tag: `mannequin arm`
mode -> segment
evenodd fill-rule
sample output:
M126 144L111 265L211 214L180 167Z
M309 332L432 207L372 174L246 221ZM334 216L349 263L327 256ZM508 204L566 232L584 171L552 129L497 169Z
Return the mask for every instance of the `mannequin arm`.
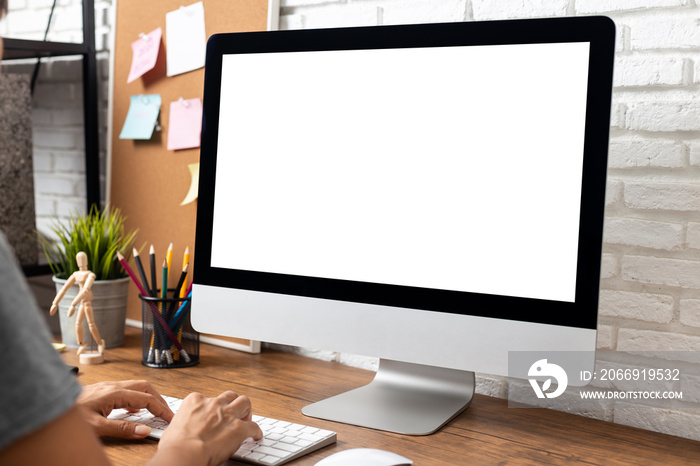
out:
M50 315L54 315L58 307L58 304L63 298L68 289L69 289L76 283L76 279L74 275L71 275L66 282L61 288L55 297L52 303L50 310Z

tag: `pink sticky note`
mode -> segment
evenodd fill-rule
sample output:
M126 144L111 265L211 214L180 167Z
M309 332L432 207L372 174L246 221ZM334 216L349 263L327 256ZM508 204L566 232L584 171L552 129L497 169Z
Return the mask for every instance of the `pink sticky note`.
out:
M167 150L173 150L200 147L202 117L202 103L200 98L186 99L182 99L170 103L170 111Z
M155 67L157 60L161 42L162 34L162 29L159 27L148 34L142 35L139 39L132 43L132 49L133 55L132 62L127 82L130 83L143 75Z

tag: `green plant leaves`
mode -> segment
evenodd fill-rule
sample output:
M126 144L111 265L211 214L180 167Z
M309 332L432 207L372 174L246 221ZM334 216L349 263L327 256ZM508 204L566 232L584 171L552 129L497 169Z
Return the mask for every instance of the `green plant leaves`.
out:
M118 250L128 261L137 234L137 230L126 232L125 218L119 209L106 209L100 212L94 204L87 215L71 214L67 224L63 224L57 221L50 226L59 241L53 241L37 232L37 239L48 261L53 274L59 278L66 278L79 269L75 258L77 253L81 251L85 252L88 258L88 267L96 276L96 280L106 280L120 278L127 276L116 256Z

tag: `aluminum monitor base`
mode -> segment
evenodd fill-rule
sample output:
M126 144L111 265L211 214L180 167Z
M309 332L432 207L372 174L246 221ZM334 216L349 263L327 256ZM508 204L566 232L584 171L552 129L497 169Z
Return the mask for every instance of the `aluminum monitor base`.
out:
M474 372L434 367L382 359L375 377L372 382L367 385L307 406L301 410L307 416L409 435L427 435L435 432L468 407L473 397L475 386Z

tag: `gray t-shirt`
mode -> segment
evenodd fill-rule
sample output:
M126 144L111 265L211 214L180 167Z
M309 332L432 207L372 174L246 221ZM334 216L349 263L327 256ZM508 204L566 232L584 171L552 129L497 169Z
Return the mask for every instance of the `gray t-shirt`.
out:
M52 346L50 333L6 239L0 231L0 451L22 437L38 429L63 414L73 405L81 390L81 386Z

